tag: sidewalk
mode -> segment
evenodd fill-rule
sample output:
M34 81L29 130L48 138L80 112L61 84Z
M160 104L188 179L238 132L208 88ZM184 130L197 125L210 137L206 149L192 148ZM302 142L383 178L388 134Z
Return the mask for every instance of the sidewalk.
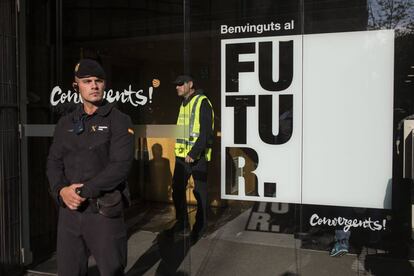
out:
M192 245L190 239L177 236L169 236L154 230L166 229L165 223L173 220L170 208L158 210L148 210L128 219L127 223L131 232L128 242L128 256L127 275L173 275L213 275L217 276L226 275L319 275L414 275L414 264L406 260L386 259L385 254L376 252L374 249L364 248L360 255L350 254L337 258L330 257L329 252L303 249L301 242L291 234L285 234L245 231L245 227L249 214L248 209L235 218L228 221L222 227L208 231L208 235ZM54 257L30 271L26 275L56 275L56 263ZM90 264L90 275L99 275L93 260Z

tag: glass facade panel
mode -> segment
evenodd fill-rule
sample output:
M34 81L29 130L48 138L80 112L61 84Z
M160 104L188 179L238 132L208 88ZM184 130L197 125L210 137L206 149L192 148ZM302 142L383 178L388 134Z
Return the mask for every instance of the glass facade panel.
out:
M262 68L278 70L289 66L290 58L285 58L278 64L279 57L278 49L291 50L275 44L290 40L290 36L294 37L295 47L294 52L300 55L294 62L301 63L301 46L302 22L300 1L228 1L224 3L217 1L209 1L210 6L191 14L191 24L192 58L190 63L192 73L202 81L201 86L206 92L214 107L216 140L213 149L213 157L209 165L208 182L210 209L208 215L208 227L203 237L191 247L191 273L196 271L202 275L250 275L259 272L263 275L276 275L296 271L297 248L301 245L293 235L297 230L295 220L299 220L299 206L281 202L267 202L263 196L272 198L282 192L271 183L264 187L260 181L271 181L253 172L258 165L271 163L257 159L259 154L271 153L264 143L252 141L258 131L270 134L265 130L279 129L279 136L270 144L283 144L292 134L292 122L288 111L292 109L291 94L301 93L301 71L295 71L298 91L285 91L286 96L277 96L284 88L277 88L278 92L268 93L262 103L256 95L263 94L266 89L257 84L258 77L268 82L272 82L272 74L268 72L262 73ZM300 176L300 167L294 168L295 161L301 159L298 151L288 162L292 165L291 173L286 177L292 180ZM261 107L264 114L277 119L264 120L258 130L253 118ZM208 2L202 1L192 1L194 6L206 6ZM201 25L199 21L198 12L209 23ZM300 199L300 192L296 190L287 193ZM275 262L278 255L284 255L283 263ZM280 82L288 81L290 76L279 76ZM279 122L274 112L287 118ZM235 142L237 134L231 135L239 130L240 140ZM300 110L300 100L292 104ZM194 53L194 51L208 53L209 56ZM294 132L301 131L293 123ZM202 67L208 68L209 75L204 74L207 70ZM273 109L272 103L279 106ZM241 176L245 180L240 184Z
M55 250L56 216L45 175L45 162L54 125L61 116L71 111L80 100L72 85L74 65L80 58L92 58L101 63L107 74L106 99L132 118L135 132L134 159L128 180L133 205L125 210L129 241L127 275L195 275L357 275L361 273L409 275L413 273L413 228L412 139L414 99L412 95L414 74L413 41L414 1L380 0L215 1L187 0L153 1L62 1L27 2L27 111L26 134L29 148L27 155L31 210L31 240L35 264ZM214 112L211 162L207 162L208 170L194 173L185 188L188 215L183 224L176 224L176 207L184 202L178 198L176 142L193 131L176 126L181 104L179 85L172 82L181 74L192 75L195 89L203 89ZM200 207L207 210L207 223L200 229ZM48 224L42 224L37 217L48 217ZM196 168L201 158L189 167Z

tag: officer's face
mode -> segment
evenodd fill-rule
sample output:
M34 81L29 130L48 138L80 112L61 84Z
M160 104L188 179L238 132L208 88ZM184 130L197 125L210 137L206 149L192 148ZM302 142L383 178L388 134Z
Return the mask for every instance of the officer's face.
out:
M185 83L179 84L177 84L176 87L177 92L178 96L180 96L186 98L190 95L192 86L193 85L192 81L190 81Z
M102 79L95 77L87 77L85 78L76 78L76 82L78 86L79 92L84 102L88 102L93 104L102 102L105 86L105 81Z

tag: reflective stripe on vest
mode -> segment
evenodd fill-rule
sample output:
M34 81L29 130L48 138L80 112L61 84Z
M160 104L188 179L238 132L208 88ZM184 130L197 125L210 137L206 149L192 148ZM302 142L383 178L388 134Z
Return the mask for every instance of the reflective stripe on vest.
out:
M206 99L211 108L211 103L205 95L195 95L186 106L181 105L179 115L177 121L177 125L184 126L184 137L176 140L175 148L175 152L176 156L184 158L188 155L199 136L200 132L200 124L199 120L201 104L204 99ZM211 147L208 146L205 150L205 157L208 162L211 158ZM214 114L212 109L212 128L214 128ZM196 158L200 158L199 156Z

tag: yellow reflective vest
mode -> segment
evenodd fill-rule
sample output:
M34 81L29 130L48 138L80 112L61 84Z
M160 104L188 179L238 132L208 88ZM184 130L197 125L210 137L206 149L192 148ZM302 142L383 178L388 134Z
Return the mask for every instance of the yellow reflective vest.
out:
M193 146L196 142L200 134L200 110L202 101L206 99L211 108L212 112L212 129L214 129L214 114L211 103L205 95L199 94L193 97L187 105L181 104L179 115L177 121L177 126L184 126L183 129L184 133L183 138L177 138L175 146L175 156L185 158L191 150ZM204 151L206 160L209 161L211 160L211 143L208 143L207 147ZM200 156L197 156L196 159L200 159Z

